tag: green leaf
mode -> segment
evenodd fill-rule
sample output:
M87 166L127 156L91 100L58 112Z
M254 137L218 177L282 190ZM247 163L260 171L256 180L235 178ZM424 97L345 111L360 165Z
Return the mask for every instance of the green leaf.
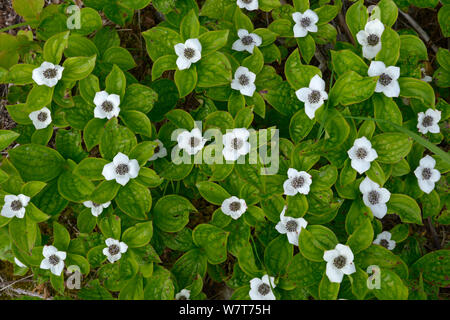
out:
M44 85L40 86L35 85L31 90L28 95L26 100L26 104L36 110L38 110L45 106L49 105L51 102L53 97L54 87L51 88Z
M332 64L334 72L339 76L340 76L350 70L355 72L362 76L367 76L368 72L368 67L364 61L356 54L350 50L344 50L336 51L332 50L331 53Z
M175 54L174 47L177 44L183 42L180 35L178 33L171 29L163 27L154 27L142 33L143 36L146 42L147 51L151 59L155 61L160 57L167 55L171 55Z
M81 203L81 202L89 200L90 194L94 191L95 187L88 179L82 177L72 173L73 172L66 171L61 174L58 179L58 191L62 197L70 201L77 202Z
M300 38L296 38L297 43L302 57L305 62L309 64L311 60L315 53L316 45L314 39L311 35L312 34L308 34L307 36Z
M198 37L200 25L198 19L198 15L193 8L188 14L184 16L183 20L181 21L180 30L181 37L185 40Z
M408 289L399 276L391 270L382 268L380 272L380 289L374 289L373 292L376 297L380 300L406 300L408 297Z
M403 133L395 132L390 133L384 133L374 136L371 141L374 149L377 151L378 156L377 161L383 163L396 163L403 159L408 154L411 149L412 145L412 139Z
M372 95L372 102L374 106L374 114L375 118L380 119L387 120L401 126L403 121L401 112L397 105L392 98L389 98L384 95ZM390 126L387 122L380 121L376 123L380 129L385 132L396 131L395 127Z
M353 254L356 254L363 250L367 248L371 245L373 241L374 233L371 221L369 219L365 219L363 223L357 227L355 231L350 235L347 241L347 245L352 249Z
M364 0L360 0L356 2L347 10L345 18L348 27L354 39L355 43L357 43L356 35L361 29L363 31L368 19L368 14L367 9L364 5Z
M150 300L173 300L175 291L174 285L169 271L162 267L156 267L151 277L146 279L146 285L144 291L144 298Z
M219 185L215 183L207 181L202 181L204 182L198 182L196 185L202 197L209 202L216 205L222 205L222 202L226 199L231 197L229 193L223 188Z
M391 194L390 199L387 204L388 208L388 213L395 213L399 215L402 222L409 223L413 223L417 224L422 225L422 219L421 212L420 208L415 200L408 196L403 194Z
M126 185L119 190L115 199L116 203L121 210L128 215L133 218L139 220L143 220L147 219L147 213L151 210L152 198L150 192L147 188L141 185L133 180L130 180Z
M66 228L62 225L54 221L53 226L53 246L55 246L58 250L63 251L67 251L68 248L70 243L70 235Z
M67 81L75 81L80 80L87 77L94 69L96 60L96 55L91 57L72 57L68 58L64 61L63 66L64 67L62 80Z
M20 15L25 18L25 20L30 21L37 20L39 17L40 13L41 13L45 3L44 0L14 0L12 3L14 10Z
M386 27L382 34L381 39L382 47L379 53L377 54L376 59L378 61L383 61L386 66L394 66L399 58L400 52L400 37L395 31L388 27Z
M109 163L108 161L100 158L93 158L89 157L82 160L77 166L72 173L82 176L91 180L102 180L105 178L102 174L103 169L105 165Z
M179 286L184 288L191 284L195 278L198 273L202 277L205 275L207 267L207 256L199 249L192 249L188 251L176 261L171 270L175 276L178 282Z
M156 61L154 61L152 68L152 79L153 81L161 77L164 72L168 70L176 70L177 68L176 62L177 58L177 56L173 54L169 55L167 55L159 57Z
M83 131L83 137L86 147L89 152L91 150L102 141L101 140L104 131L105 121L104 119L92 118L86 125Z
M434 107L435 103L435 98L434 91L431 86L427 83L418 79L412 78L406 78L402 77L398 79L400 87L400 96L407 98L414 98L419 100L430 107Z
M14 64L10 69L8 74L7 75L7 81L13 84L19 85L23 85L33 83L35 82L32 79L32 73L35 68L37 68L37 66L30 64Z
M151 88L140 84L130 84L126 89L125 95L120 105L121 110L133 110L138 111L143 113L147 113L151 111L158 99L162 99L162 97L158 97L158 93Z
M2 150L9 146L10 144L16 140L16 138L20 136L20 134L10 130L0 130L0 149Z
M147 245L150 241L152 237L153 233L153 228L152 223L153 222L149 221L144 223L138 223L124 231L123 235L121 240L127 244L131 248L141 247Z
M220 49L226 45L228 40L229 30L221 30L217 31L212 31L206 32L202 34L198 38L202 46L202 60L206 56Z
M332 282L329 279L325 272L319 285L319 298L322 300L335 300L337 299L340 287L340 283Z
M264 263L266 267L268 272L273 275L280 275L285 273L287 267L292 259L293 255L293 247L287 240L286 235L279 235L267 245L264 254Z
M198 77L196 69L196 67L191 65L192 66L188 69L181 70L177 69L175 72L174 80L179 92L180 98L182 98L186 96L194 90L197 84Z
M62 58L63 51L67 48L68 44L69 35L69 31L65 31L67 32L60 33L53 36L45 42L43 50L43 57L45 61L50 62L54 64L59 64Z
M100 143L100 152L103 158L111 160L120 152L128 154L137 143L136 137L131 130L126 127L119 125L117 118L112 118L106 123L103 135L102 135Z
M309 83L312 78L317 74L322 77L321 71L317 67L308 65L304 65L301 63L300 56L298 49L295 49L286 61L285 68L285 72L286 78L289 83L293 89L297 90L304 87L309 87Z
M309 225L306 229L302 229L300 233L299 240L299 246L301 254L306 258L312 261L323 262L323 255L326 250L334 249L338 241L334 233L329 229L323 226L319 225Z
M139 134L143 136L151 137L152 133L152 126L149 118L143 113L138 111L131 110L129 111L124 111L120 112L120 117L124 124L136 134Z
M264 65L264 59L263 55L256 45L254 48L253 54L249 56L242 61L242 66L246 67L251 71L256 74L258 74L262 69Z
M9 231L11 242L17 246L20 249L26 252L31 252L34 246L37 234L37 224L32 219L25 215L25 217L21 219L15 218L11 219L9 223Z
M115 65L116 65L123 70L129 70L137 66L136 65L136 64L133 58L133 57L127 49L120 47L111 47L105 51L102 57L102 61L108 63Z
M56 150L39 145L33 144L27 144L16 147L8 152L12 163L20 172L22 178L26 181L49 181L58 176L62 172L64 164L64 159Z
M228 233L217 227L209 224L199 224L194 228L192 235L193 240L196 245L204 250L210 264L218 264L224 262L227 258L227 243Z
M126 80L125 75L121 69L116 65L114 65L111 71L106 78L106 91L110 94L116 94L120 96L121 98L124 96L126 87Z
M348 71L338 78L336 82L330 91L329 100L332 106L339 104L345 105L349 105L362 102L366 100L372 96L375 90L376 84L378 80L377 77L363 77L353 71Z
M152 212L155 225L160 229L166 232L177 232L183 229L189 221L189 213L197 211L190 201L183 197L176 195L169 195L163 197L158 200L154 207Z
M195 127L195 122L191 115L187 112L181 109L177 109L170 111L166 114L166 118L170 120L177 128L185 129L190 131L191 130Z
M376 5L380 8L381 14L381 19L380 19L386 26L391 27L396 22L398 15L398 9L396 3L392 0L382 0Z
M107 238L120 239L121 233L121 218L115 215L111 215L111 216L103 218L99 221L99 227L104 237ZM105 247L104 244L103 247Z
M225 55L219 52L214 52L207 56L202 58L197 64L197 70L198 78L197 87L212 87L216 86L229 85L232 79L231 68L230 62Z
M424 281L428 283L434 287L439 287L443 288L448 286L450 283L448 276L449 272L450 251L443 249L428 253L416 261L411 267L412 276L417 277L422 274Z
M445 4L438 12L438 20L442 33L445 37L450 37L450 21L449 23L450 17L450 4Z

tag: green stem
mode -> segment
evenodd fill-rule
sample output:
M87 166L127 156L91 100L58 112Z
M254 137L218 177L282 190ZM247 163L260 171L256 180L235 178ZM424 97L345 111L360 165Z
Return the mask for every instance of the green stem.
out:
M29 24L26 22L22 22L24 23L21 23L13 25L0 29L0 33L3 32L13 29L18 28L23 26L27 26Z

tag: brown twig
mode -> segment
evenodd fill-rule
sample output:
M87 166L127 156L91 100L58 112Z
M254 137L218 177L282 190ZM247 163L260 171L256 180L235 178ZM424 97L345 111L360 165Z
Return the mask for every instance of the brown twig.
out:
M411 26L419 35L424 41L426 45L430 46L432 50L433 50L436 54L439 48L432 42L430 37L414 19L408 14L399 9L399 13L406 19Z
M430 230L431 234L433 238L434 243L437 250L441 249L440 241L439 241L437 232L436 231L433 224L432 225L431 217L428 217L427 220L428 226Z

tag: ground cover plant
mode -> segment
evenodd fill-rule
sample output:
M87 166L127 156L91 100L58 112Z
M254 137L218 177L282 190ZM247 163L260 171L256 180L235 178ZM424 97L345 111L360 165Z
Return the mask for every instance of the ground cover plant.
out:
M239 299L292 300L323 299L447 299L450 275L448 174L450 163L448 151L450 63L448 47L450 2L446 0L383 0L379 1L309 0L88 0L78 1L11 0L2 7L15 18L0 25L0 82L2 86L0 192L0 292L5 299Z

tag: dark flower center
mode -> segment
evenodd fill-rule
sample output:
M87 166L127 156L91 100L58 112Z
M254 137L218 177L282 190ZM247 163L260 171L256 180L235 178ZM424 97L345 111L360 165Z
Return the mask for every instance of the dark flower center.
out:
M160 146L158 145L154 150L154 152L155 154L159 152L160 150Z
M187 300L187 297L183 295L179 296L178 300Z
M190 142L189 142L191 147L193 148L197 147L200 143L200 139L199 139L196 137L192 137L190 138Z
M48 259L50 264L53 265L57 265L59 263L60 259L59 257L55 255L51 255Z
M129 172L129 166L126 164L119 164L116 168L116 173L119 175L124 175Z
M242 148L243 144L243 140L238 138L233 138L235 139L232 139L231 143L231 147L236 150L240 150L238 149Z
M237 201L232 202L229 206L229 209L234 212L238 211L238 209L239 211L241 207L241 203Z
M54 68L50 68L48 69L43 72L43 76L48 79L51 79L56 77L57 75L57 70Z
M378 191L373 190L369 192L368 196L368 200L370 204L375 205L379 202L380 195Z
M298 225L296 221L294 220L289 220L286 224L286 228L288 232L295 232L297 229Z
M92 203L94 207L100 207L101 205L101 204L93 202Z
M374 46L378 44L379 40L379 37L378 36L374 34L370 34L367 38L367 41L370 46Z
M106 101L104 102L103 102L101 106L103 110L103 111L107 112L111 112L112 111L114 107L112 103L110 101Z
M252 3L253 0L242 0L243 3L248 4Z
M193 58L195 54L195 50L191 48L186 48L184 51L184 56L188 59L189 59Z
M111 255L115 255L119 253L120 251L120 249L118 245L112 244L114 245L109 246L108 251Z
M17 211L20 210L23 206L21 202L22 201L16 200L15 200L11 202L11 208L13 211Z
M341 256L336 257L333 261L334 266L339 269L343 268L346 264L347 259L343 255L339 255Z
M308 99L310 103L315 103L319 102L321 95L319 91L315 90L314 90L309 94Z
M424 168L422 171L422 176L424 180L427 180L431 178L432 174L431 169L429 168Z
M380 239L380 245L386 248L387 249L388 249L389 243L386 239L382 239L381 241Z
M45 112L40 112L37 117L38 120L42 122L46 121L48 117L48 114Z
M422 125L425 127L428 127L433 125L433 117L429 116L425 116L422 121Z
M253 43L253 39L252 37L247 35L248 36L244 36L241 40L243 44L247 46Z
M308 27L309 25L310 27L311 22L310 18L306 17L305 17L301 19L300 22L301 26L304 28Z
M384 86L386 86L390 84L392 80L392 78L388 75L384 73L380 75L379 79L379 83Z
M293 178L291 183L292 187L296 189L302 187L304 185L305 181L305 179L303 177L299 176L294 178Z
M356 152L356 157L359 159L363 159L367 156L367 152L366 149L362 148L358 148Z
M245 86L249 84L250 82L250 81L249 77L243 74L239 76L238 80L240 84L240 85Z
M270 286L268 284L264 283L260 284L258 288L258 292L263 296L267 295L268 293L269 295L270 290Z

